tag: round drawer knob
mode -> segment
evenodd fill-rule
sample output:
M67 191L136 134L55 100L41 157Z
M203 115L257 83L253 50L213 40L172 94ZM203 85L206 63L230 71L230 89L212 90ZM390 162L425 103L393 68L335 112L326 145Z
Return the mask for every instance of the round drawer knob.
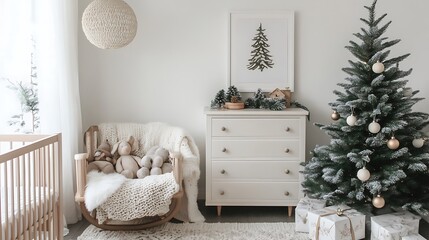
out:
M289 132L290 130L289 126L288 128L287 126L285 129L286 132Z
M224 148L223 147L222 152L226 152L227 150L228 149Z
M285 150L285 153L289 153L290 151L289 147L288 149L287 147Z
M290 172L290 170L288 169L286 169L284 170L285 174L289 174Z
M287 190L284 194L285 196L289 196L290 194Z
M225 174L226 172L223 168L221 171L221 174Z
M220 195L224 195L226 193L224 191L220 191Z
M226 131L226 127L222 127L221 130L222 131Z

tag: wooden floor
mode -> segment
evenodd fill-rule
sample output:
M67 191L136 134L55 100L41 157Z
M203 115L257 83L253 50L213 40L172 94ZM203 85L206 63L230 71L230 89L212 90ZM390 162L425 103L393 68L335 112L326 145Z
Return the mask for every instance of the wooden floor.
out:
M203 201L199 201L198 204L200 210L205 217L207 223L220 222L243 222L247 223L256 222L294 222L294 217L287 217L287 207L222 207L222 216L218 217L216 213L216 207L206 207ZM68 226L70 232L63 240L75 240L86 228L89 224L87 221L83 220L75 224ZM424 237L429 239L429 224L421 219L420 226L420 234Z

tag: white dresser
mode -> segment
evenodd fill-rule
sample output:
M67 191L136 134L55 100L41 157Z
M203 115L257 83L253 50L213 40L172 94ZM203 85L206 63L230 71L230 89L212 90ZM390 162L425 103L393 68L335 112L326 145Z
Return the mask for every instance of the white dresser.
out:
M302 169L300 163L305 161L305 138L306 124L308 112L297 108L291 108L281 111L275 111L256 109L230 110L214 110L206 107L205 111L207 122L206 145L206 206L217 206L218 215L221 215L221 206L288 206L288 216L292 214L292 209L303 195L301 189L302 175L298 172Z

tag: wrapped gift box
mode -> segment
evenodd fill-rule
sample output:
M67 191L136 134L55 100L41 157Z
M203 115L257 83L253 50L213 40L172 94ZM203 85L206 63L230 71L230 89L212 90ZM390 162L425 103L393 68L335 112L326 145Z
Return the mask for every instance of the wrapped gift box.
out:
M371 240L399 240L403 239L403 237L415 234L418 234L420 217L406 211L394 213L371 217Z
M305 197L300 200L295 209L295 231L300 232L304 232L308 233L309 232L308 221L308 211L312 210L316 210L324 208L326 205L326 201L324 200L313 199L306 197Z
M347 206L332 206L317 210L312 210L308 212L309 236L312 240L352 240L352 232L351 225L353 228L354 235L356 240L365 238L365 215ZM337 215L338 209L343 209L343 215ZM317 232L320 234L318 239L316 237ZM319 219L319 227L316 225Z
M402 240L425 240L427 239L418 234L412 234L414 235L410 235L403 237L402 236Z

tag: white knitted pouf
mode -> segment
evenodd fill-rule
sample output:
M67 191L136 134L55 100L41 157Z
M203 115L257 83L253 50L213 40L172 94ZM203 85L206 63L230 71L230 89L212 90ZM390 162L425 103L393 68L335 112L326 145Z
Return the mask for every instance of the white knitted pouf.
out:
M94 45L100 48L105 49L119 48L128 45L135 37L137 30L137 20L133 10L127 3L122 0L93 0L83 12L82 21L82 28L88 40Z

